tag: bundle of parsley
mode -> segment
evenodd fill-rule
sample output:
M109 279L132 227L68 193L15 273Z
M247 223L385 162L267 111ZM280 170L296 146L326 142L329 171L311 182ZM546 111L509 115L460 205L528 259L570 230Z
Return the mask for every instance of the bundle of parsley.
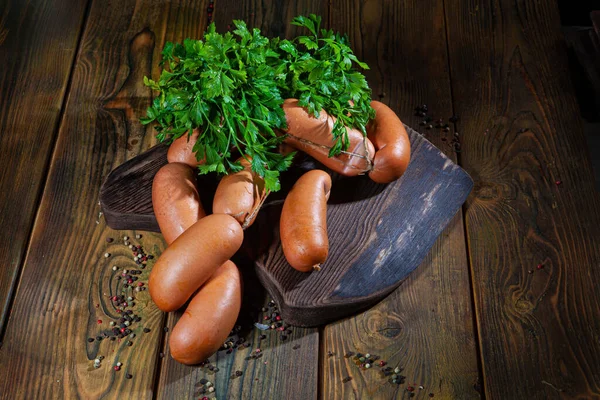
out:
M259 29L249 30L243 21L234 21L235 31L222 34L217 33L213 22L201 40L186 39L182 44L167 43L162 52L163 71L157 82L146 77L143 82L158 93L141 122L145 124L155 122L159 140L170 142L199 127L201 133L193 149L198 160L206 158L206 162L198 167L201 173L216 172L224 174L241 170L241 165L233 159L232 150L252 158L252 170L265 179L265 190L279 191L279 173L289 168L294 154L283 156L276 149L286 136L276 133L287 127L282 105L285 98L298 98L300 104L316 117L322 109L337 119L332 132L335 141L329 155L333 157L349 147L345 126L357 128L366 136L365 126L375 113L370 106L371 91L363 74L357 71L354 66L368 70L367 65L359 61L353 53L345 36L320 28L321 18L312 14L307 17L300 16L293 19L292 24L306 28L310 34L289 40L262 37Z

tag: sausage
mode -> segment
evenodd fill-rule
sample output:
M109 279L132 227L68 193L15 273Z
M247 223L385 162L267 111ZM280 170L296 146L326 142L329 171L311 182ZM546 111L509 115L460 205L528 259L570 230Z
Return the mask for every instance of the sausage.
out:
M376 150L373 162L373 168L369 173L369 177L374 181L380 183L388 183L394 181L404 174L410 160L410 142L407 133L403 124L396 114L386 105L378 101L372 101L371 106L376 110L376 117L367 126L368 137L372 142Z
M288 134L284 142L314 158L329 168L345 176L354 176L366 173L370 170L375 150L374 146L369 139L364 137L360 131L346 127L349 139L349 146L347 151L334 157L329 157L329 151L334 144L332 132L336 119L328 115L325 111L321 110L319 118L315 118L304 108L298 105L298 99L286 99L283 105L288 127L286 133Z
M196 185L195 171L190 166L180 163L172 163L164 166L157 172L154 178L152 188L152 204L157 221L165 240L169 245L188 228L206 215L202 207Z
M176 361L186 364L197 364L207 359L220 348L227 339L236 322L241 306L242 291L240 274L235 264L227 260L223 265L219 267L201 289L196 293L182 316L173 329L169 339L169 346L171 355Z
M242 157L238 160L244 168L242 171L227 175L221 180L216 190L213 201L213 212L227 214L233 216L245 228L252 224L257 214L255 211L260 205L261 199L261 194L264 188L264 180L251 170L251 163Z
M280 234L283 251L287 260L292 267L302 272L308 272L314 269L318 270L325 261L328 255L328 242L326 218L326 205L330 192L332 183L329 174L320 170L311 170L300 177L288 194L284 202L280 223Z
M190 137L186 134L173 141L169 147L167 154L167 159L170 164L176 162L186 164L194 168L204 163L205 159L198 161L193 150L194 145L195 145L200 133L199 129L194 129Z
M243 231L239 223L233 217L223 214L212 214L201 219L180 235L161 255L152 269L149 280L149 290L152 299L160 309L166 312L174 311L180 308L203 283L213 274L215 270L233 256L241 246L243 239Z

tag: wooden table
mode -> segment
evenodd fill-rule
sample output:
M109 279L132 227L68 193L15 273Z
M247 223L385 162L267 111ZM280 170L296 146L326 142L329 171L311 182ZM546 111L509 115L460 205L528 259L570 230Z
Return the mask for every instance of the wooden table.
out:
M213 381L217 398L292 399L371 399L410 398L410 386L416 398L468 399L472 398L513 399L600 398L600 203L594 184L578 109L571 86L557 8L554 0L345 0L285 2L236 0L197 1L4 0L0 8L0 214L0 399L81 398L200 398L201 378ZM177 365L165 352L165 326L171 327L178 316L161 314L150 302L146 292L140 292L136 311L150 332L139 332L132 346L107 340L90 342L111 317L106 294L112 264L129 256L120 238L127 234L155 255L165 247L160 235L111 231L99 217L98 194L103 179L115 167L155 144L154 132L138 123L153 95L141 84L143 75L157 76L160 52L165 42L201 36L211 15L222 32L232 19L242 19L269 35L292 36L297 30L287 22L296 14L321 14L329 27L347 33L357 54L372 67L366 74L375 95L460 164L475 179L475 190L416 272L390 296L369 311L319 329L295 329L285 342L273 333L260 342L263 358L246 359L259 344L257 328L245 335L254 346L212 360L220 371ZM363 371L344 355L348 352L369 352L404 370L405 383L395 386L379 375L378 366ZM424 103L435 118L461 117L448 134L420 126L413 107ZM461 152L455 153L449 143L455 130L459 132ZM101 368L93 369L93 360L104 355ZM112 368L117 361L124 363L120 372ZM244 374L232 380L235 370Z

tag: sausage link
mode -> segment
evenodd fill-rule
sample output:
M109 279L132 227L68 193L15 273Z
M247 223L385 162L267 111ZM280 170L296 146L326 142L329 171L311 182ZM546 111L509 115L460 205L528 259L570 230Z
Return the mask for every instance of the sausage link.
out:
M374 181L380 183L388 183L397 179L403 175L409 163L411 150L410 143L407 133L403 124L396 114L386 105L378 101L372 101L371 106L376 110L376 117L368 124L367 129L368 137L372 142L376 150L373 162L373 168L369 173L369 177Z
M326 216L326 205L331 189L331 177L326 172L319 170L313 170L304 174L294 185L285 199L280 222L280 233L282 246L285 257L292 267L302 272L306 272L316 269L320 269L320 265L325 262L329 250L328 242Z
M224 176L220 182L215 193L213 201L213 212L227 214L235 218L245 228L249 226L253 223L257 213L253 212L260 204L261 196L264 186L264 182L262 178L252 171L250 162L243 158L238 159L244 168L242 171Z
M175 162L182 163L194 168L204 163L205 159L198 161L193 150L194 145L195 145L200 133L199 129L194 129L190 137L186 134L185 134L172 142L167 152L167 159L170 164Z
M296 149L306 153L329 168L345 176L354 176L366 173L370 170L375 150L373 145L369 139L364 137L360 131L346 127L349 139L349 145L348 150L334 157L329 157L329 151L333 146L334 142L332 131L336 119L328 115L325 111L321 110L319 117L315 118L304 108L298 105L298 99L286 99L283 105L288 127L285 142Z
M240 225L233 217L223 214L212 214L201 219L189 228L170 245L161 255L154 266L149 279L149 289L151 297L160 309L166 312L174 311L180 308L203 283L213 274L215 270L233 256L241 246L243 239L243 231Z
M172 163L164 166L158 171L154 178L152 188L152 202L154 211L158 224L167 244L170 244L187 229L206 215L202 207L196 185L196 179L194 171L190 166L180 163Z
M199 291L194 295L185 312L175 326L169 338L169 346L171 355L176 361L186 364L196 364L207 359L220 348L227 339L236 322L241 306L242 291L240 274L235 264L229 260L221 265Z

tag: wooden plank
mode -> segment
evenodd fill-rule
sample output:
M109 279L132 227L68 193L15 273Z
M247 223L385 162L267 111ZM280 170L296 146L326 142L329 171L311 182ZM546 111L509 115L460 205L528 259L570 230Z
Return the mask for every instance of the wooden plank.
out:
M200 381L207 378L216 387L215 394L220 398L265 399L269 398L304 399L314 399L317 395L317 384L319 333L317 329L294 328L285 341L281 340L281 336L272 331L264 332L268 337L260 342L259 337L263 332L251 327L253 322L262 322L263 313L256 314L256 310L270 300L263 291L254 292L251 288L258 289L259 285L258 281L248 282L251 268L251 263L236 260L241 270L245 272L245 287L244 308L240 314L240 325L243 329L241 336L251 347L228 354L222 351L210 358L210 363L220 369L215 373L204 367L190 367L179 364L167 356L162 363L157 397L168 399L175 398L179 399L196 398L195 395L204 388ZM290 25L289 21L296 15L312 13L319 14L327 21L327 3L315 0L306 0L286 3L274 1L259 2L251 0L238 1L228 0L220 0L215 4L214 19L218 31L224 32L233 19L240 19L246 21L249 27L258 27L267 36L294 36L297 32L296 27ZM259 359L248 359L251 350L255 350L259 345L265 355ZM173 328L181 313L171 313L168 318L168 327ZM236 370L244 371L242 377L232 378ZM168 355L168 347L163 351Z
M16 297L0 354L0 385L3 397L35 399L50 397L61 398L152 398L158 355L163 337L163 314L151 302L147 293L126 290L126 297L131 291L136 298L129 308L143 319L128 326L137 337L120 341L102 340L89 343L87 338L111 333L109 322L121 316L108 296L120 294L124 280L117 282L112 265L135 270L131 250L118 241L107 244L106 237L133 236L136 232L116 232L107 228L101 219L97 224L99 190L103 179L110 170L154 143L154 132L141 126L137 120L151 102L152 94L140 81L143 75L158 75L158 59L165 40L198 35L206 25L206 4L188 1L141 1L128 0L111 3L96 1L92 4L73 75L73 79L40 207L33 231ZM157 256L163 247L162 236L144 233L140 240L133 239L132 244L141 243L148 252ZM144 282L149 271L140 269L141 274L131 276ZM100 355L105 357L98 369L93 368L93 360ZM120 371L113 371L116 361L124 363ZM133 347L127 346L126 340L132 340ZM152 329L147 334L142 331L144 327ZM105 259L105 252L113 255ZM125 379L128 372L133 379Z
M407 388L411 385L422 399L432 392L436 398L478 398L479 394L473 387L477 384L478 372L462 216L460 211L440 237L423 263L395 292L371 310L354 317L329 325L325 328L322 348L333 356L322 356L323 366L322 392L324 398L408 398ZM348 33L352 47L371 68L366 74L375 96L390 105L405 123L417 128L423 117L415 118L413 108L427 102L429 116L447 120L452 116L451 95L446 52L443 4L437 1L373 1L364 6L358 1L333 1L331 13L333 29ZM402 385L391 384L388 377L382 377L379 365L367 370L358 368L351 358L344 357L348 351L375 354L388 363L386 367L400 367L406 379ZM437 130L433 121L434 129L421 129L431 141L456 160L450 143L454 133Z
M14 292L47 170L47 166L52 150L64 97L84 19L86 1L38 0L26 2L7 0L0 7L0 57L2 64L0 71L0 225L2 229L0 233L0 332L3 332L10 305L10 300Z
M461 163L476 180L476 188L466 208L466 223L487 398L493 399L516 398L520 399L597 398L600 394L600 343L597 336L600 331L600 201L596 192L578 108L573 94L566 57L566 50L555 1L497 0L475 1L445 0L455 110L461 115L462 146Z

